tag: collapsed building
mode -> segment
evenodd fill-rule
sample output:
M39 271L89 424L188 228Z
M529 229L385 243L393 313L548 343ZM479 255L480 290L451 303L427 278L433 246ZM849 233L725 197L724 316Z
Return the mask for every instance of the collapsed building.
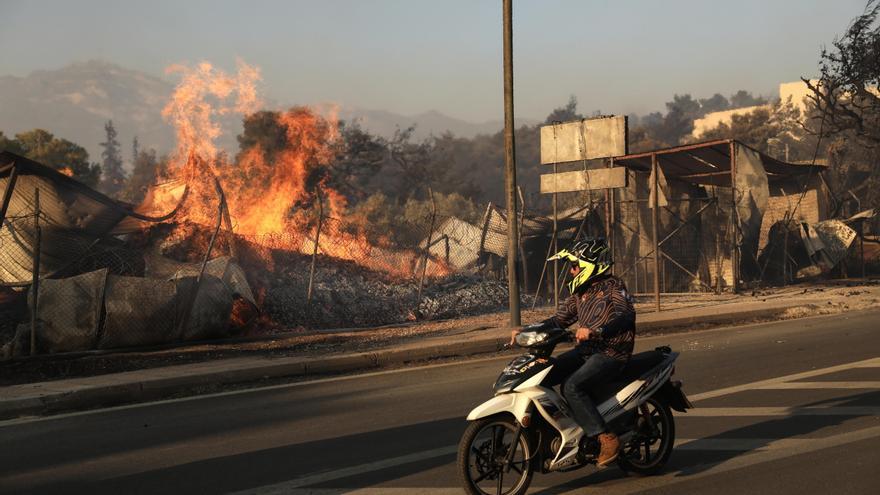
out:
M129 347L217 337L229 331L234 303L239 300L254 306L256 302L241 268L228 258L217 258L201 264L183 263L168 259L155 252L137 252L125 241L126 236L173 217L177 209L162 213L154 211L158 196L173 197L178 205L186 199L187 189L184 184L171 182L152 188L143 203L137 207L110 198L53 169L4 151L0 156L0 190L4 191L0 235L0 282L2 293L0 319L4 338L3 355L15 355Z

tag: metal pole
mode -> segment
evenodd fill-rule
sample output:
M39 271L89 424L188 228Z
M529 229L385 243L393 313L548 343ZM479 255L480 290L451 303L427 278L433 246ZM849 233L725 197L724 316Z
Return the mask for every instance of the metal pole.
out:
M612 260L615 259L614 242L614 232L615 224L614 207L615 189L611 188L606 190L606 220L607 228L606 235L608 246L612 256ZM614 168L614 158L612 157L609 161L609 168ZM614 265L612 265L612 273L615 273Z
M426 270L432 238L433 231L436 215L435 203L432 189L429 187L428 189L431 201L431 217L429 231L424 252L424 257L418 289L418 302L421 302L425 275L426 275Z
M217 223L214 229L200 267L199 272L195 281L195 285L185 301L186 308L181 321L177 329L176 339L181 340L188 325L193 307L196 302L202 279L211 253L215 244L217 236L221 228L223 220L223 211L225 198L221 191L220 201L218 207L218 212Z
M518 277L516 268L518 229L516 218L517 205L516 190L516 175L514 125L514 99L512 45L512 0L503 0L503 56L504 76L505 164L505 181L508 231L507 264L509 296L509 325L512 327L521 325Z
M528 291L528 283L529 279L528 274L528 269L526 255L523 242L524 218L525 205L521 187L517 186L517 191L519 200L521 207L520 206L518 241L518 247L520 255L522 274L523 291Z
M659 247L658 240L659 204L659 191L658 184L659 168L656 153L651 155L652 174L653 176L652 184L653 196L654 201L652 207L652 232L654 268L654 288L656 311L661 311L660 300L659 269Z
M237 255L236 240L233 229L231 218L228 207L228 204L225 199L225 194L223 197L223 217L226 224L229 236L229 244L230 256L233 260L237 259Z
M233 226L227 202L225 198L225 194L218 179L215 176L214 181L215 191L220 199L221 205L221 209L222 221L225 222L229 236L229 246L230 256L234 261L237 257L237 251L235 243L235 238L233 230Z
M30 356L36 355L36 331L38 312L40 263L41 245L41 228L39 223L40 209L40 192L39 188L35 188L34 199L34 223L35 235L33 251L32 283L33 299L31 318L30 347Z
M4 191L2 207L0 205L0 228L2 228L6 215L14 188L17 180L18 173L18 169L13 162L9 178L7 179L7 183Z
M558 204L557 193L554 192L552 197L553 217L553 229L552 246L554 254L559 252L558 245ZM558 307L559 303L558 299L559 289L559 282L558 277L559 271L558 260L554 259L553 262L553 299L554 307ZM554 163L554 174L558 173L558 167L557 163Z
M866 278L866 271L864 249L864 226L865 220L863 219L858 222L859 228L859 232L858 232L860 243L861 270L861 276L863 279Z
M322 226L324 213L323 208L323 201L319 190L318 189L316 195L319 208L319 217L316 231L309 276L309 281L307 291L307 303L310 303L313 292L313 283L317 251L318 253L320 235Z
M730 159L731 185L731 255L732 289L735 295L738 291L739 263L737 249L736 207L737 209L736 190L736 148L735 141L731 140L729 144Z

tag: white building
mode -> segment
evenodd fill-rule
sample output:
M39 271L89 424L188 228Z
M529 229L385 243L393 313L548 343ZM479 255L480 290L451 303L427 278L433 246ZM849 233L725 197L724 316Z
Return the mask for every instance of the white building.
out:
M707 131L715 128L722 123L730 125L733 115L743 115L748 114L760 108L770 108L772 104L746 107L709 113L702 118L694 120L694 127L692 133L693 138L698 138ZM794 82L779 83L779 97L781 101L786 101L790 99L791 102L803 115L807 107L807 97L810 91L806 84L802 81L796 81ZM810 81L814 84L819 81L814 80Z

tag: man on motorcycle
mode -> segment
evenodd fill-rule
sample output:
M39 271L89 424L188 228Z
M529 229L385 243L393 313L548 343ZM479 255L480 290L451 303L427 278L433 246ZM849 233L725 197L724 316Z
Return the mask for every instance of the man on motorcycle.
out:
M617 458L620 446L617 436L608 430L589 393L592 387L611 380L621 372L632 354L635 336L635 312L632 299L623 281L609 273L612 262L608 247L603 238L587 238L556 254L548 260L562 259L571 263L570 270L572 280L569 285L571 296L561 303L555 315L539 324L527 326L521 330L533 330L551 327L565 328L578 322L575 348L558 356L547 382L553 385L566 381L562 391L571 408L573 418L583 428L585 436L598 438L600 450L597 460L599 466L606 466Z

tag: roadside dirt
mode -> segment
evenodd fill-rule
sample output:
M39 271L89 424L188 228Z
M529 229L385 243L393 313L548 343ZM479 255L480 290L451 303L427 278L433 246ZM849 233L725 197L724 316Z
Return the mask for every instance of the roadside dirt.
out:
M132 352L92 353L64 356L45 356L0 362L0 386L96 375L244 356L313 356L365 351L390 346L413 339L456 332L495 329L507 326L507 314L504 310L481 315L447 320L425 321L372 328L290 332L259 336L248 339L230 340ZM664 296L661 303L664 311L717 305L719 311L724 311L724 306L733 303L753 302L756 308L769 301L797 298L803 304L783 312L775 319L786 319L880 307L880 280L866 281L846 281L796 285L783 288L750 291L739 295L689 294ZM523 323L539 321L552 315L553 307L525 309L522 314ZM637 313L649 315L655 306L650 296L637 297Z

